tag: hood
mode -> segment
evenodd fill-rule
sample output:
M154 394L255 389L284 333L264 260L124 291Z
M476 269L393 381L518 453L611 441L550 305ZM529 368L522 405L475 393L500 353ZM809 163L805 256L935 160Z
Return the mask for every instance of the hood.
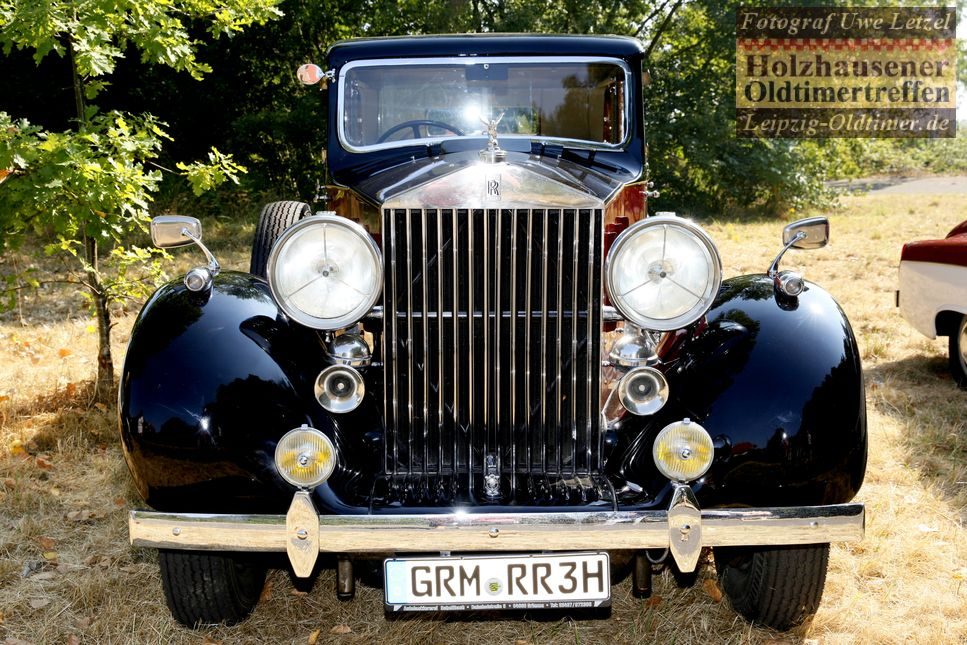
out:
M360 182L356 188L362 195L376 204L404 208L599 208L625 184L612 176L565 160L509 151L505 161L496 163L482 161L476 151L468 152L421 159L387 169Z

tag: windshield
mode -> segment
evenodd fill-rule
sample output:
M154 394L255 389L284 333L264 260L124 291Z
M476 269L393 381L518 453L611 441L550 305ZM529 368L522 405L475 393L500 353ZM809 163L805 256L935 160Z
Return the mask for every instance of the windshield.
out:
M584 146L615 148L623 144L627 136L627 66L615 59L594 60L571 58L467 58L461 59L356 62L345 65L339 83L340 139L349 150L361 151L464 137L487 136L483 120L500 119L497 128L498 138L558 139Z

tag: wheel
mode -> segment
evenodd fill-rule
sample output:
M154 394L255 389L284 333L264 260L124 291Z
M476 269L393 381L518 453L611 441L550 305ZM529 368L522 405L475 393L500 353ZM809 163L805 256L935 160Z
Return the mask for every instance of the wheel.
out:
M799 624L817 611L822 595L828 563L829 544L767 548L738 547L714 549L716 565L723 590L736 610L750 620L780 630L787 630Z
M161 550L159 554L159 564L166 602L174 618L180 623L189 627L222 623L234 624L246 618L258 602L266 578L266 568L237 555Z
M280 201L266 204L261 212L253 242L250 266L250 273L266 279L266 274L268 259L272 247L283 231L292 224L307 216L311 215L311 210L308 204L295 201Z
M439 121L427 119L417 119L403 122L392 127L384 133L378 138L377 143L382 143L387 141L394 134L402 130L409 128L412 130L413 138L420 138L419 128L422 127L426 128L433 127L444 129L453 133L459 136L464 136L463 132L457 128L449 124Z
M961 388L967 388L967 315L961 317L959 324L955 333L950 335L949 340L949 364L952 376Z

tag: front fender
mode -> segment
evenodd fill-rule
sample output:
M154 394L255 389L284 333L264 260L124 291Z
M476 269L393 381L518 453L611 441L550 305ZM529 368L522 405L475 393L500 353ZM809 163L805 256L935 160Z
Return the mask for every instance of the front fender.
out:
M623 436L633 437L618 464L621 477L652 493L652 500L663 504L670 488L654 467L651 450L655 435L665 424L688 417L703 424L716 444L715 459L707 475L694 486L702 506L782 506L844 503L853 498L863 482L867 453L867 439L864 388L858 347L847 318L833 298L812 282L798 298L777 296L772 279L762 274L728 279L704 321L676 335L669 335L660 348L673 399L655 418L624 419Z
M336 446L338 467L328 483L315 490L322 509L340 504L332 489L356 489L351 480L360 476L353 464L368 452L358 444L363 432L345 432L339 427L361 419L376 419L370 395L358 411L338 421L321 409L313 397L314 378L326 364L317 333L292 323L279 311L264 281L248 274L225 272L216 277L211 293L190 293L179 280L161 287L145 305L134 327L122 372L119 405L120 429L124 454L138 489L145 501L156 509L195 512L285 512L294 489L280 478L273 460L277 440L287 431L306 423L328 434Z

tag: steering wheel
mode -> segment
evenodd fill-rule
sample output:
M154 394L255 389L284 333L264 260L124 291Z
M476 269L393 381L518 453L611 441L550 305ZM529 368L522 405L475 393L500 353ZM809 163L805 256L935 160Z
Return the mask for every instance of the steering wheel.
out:
M427 119L416 119L402 122L392 127L384 133L378 138L377 143L382 143L388 140L394 134L402 130L409 128L412 130L413 138L422 138L420 135L420 127L426 128L433 127L444 129L459 136L464 136L463 132L452 125L440 121Z

